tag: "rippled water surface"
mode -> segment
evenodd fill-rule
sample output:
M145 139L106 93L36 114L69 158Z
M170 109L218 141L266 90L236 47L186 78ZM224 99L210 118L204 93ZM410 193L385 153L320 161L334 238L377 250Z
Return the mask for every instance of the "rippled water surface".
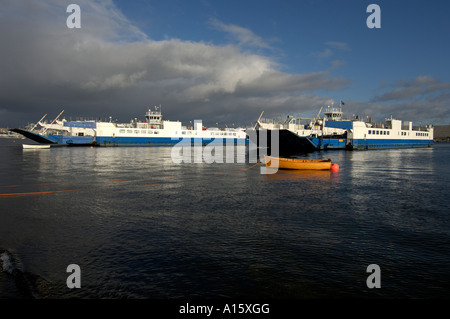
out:
M433 148L352 152L338 151L309 154L307 158L329 158L340 165L340 173L285 171L267 175L261 174L261 166L250 163L173 163L169 147L75 148L54 148L47 150L21 150L22 141L1 140L0 145L0 252L0 296L6 298L219 298L223 297L278 298L380 297L385 298L450 298L450 230L449 207L450 171L448 164L450 145L436 144ZM66 284L68 264L78 264L81 270L81 289L69 289ZM375 263L381 268L381 289L368 289L366 267Z

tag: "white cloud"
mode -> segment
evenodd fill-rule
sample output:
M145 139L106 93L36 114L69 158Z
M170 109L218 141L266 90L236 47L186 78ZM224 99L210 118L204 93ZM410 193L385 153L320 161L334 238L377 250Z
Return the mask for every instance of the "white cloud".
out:
M222 31L229 33L233 38L237 40L239 45L244 46L257 47L255 48L273 49L269 42L258 36L248 29L243 27L231 24L225 24L217 19L213 18L210 20L210 24L214 27Z
M334 49L336 49L342 51L350 51L350 48L348 44L344 42L330 41L329 41L324 44Z

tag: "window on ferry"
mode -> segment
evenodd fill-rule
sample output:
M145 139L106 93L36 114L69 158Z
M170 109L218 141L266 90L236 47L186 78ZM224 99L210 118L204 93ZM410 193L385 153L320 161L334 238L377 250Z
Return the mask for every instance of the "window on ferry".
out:
M139 130L135 130L134 133L137 134L139 133Z
M154 134L159 134L159 132L157 131L155 131Z
M132 133L132 130L127 130L127 133Z
M125 133L125 129L122 129L118 132L122 133Z
M153 134L153 131L149 130L148 134L149 132L149 134Z
M142 135L143 134L146 134L147 133L146 130L141 130Z
M391 132L387 131L387 135L390 135L390 133Z

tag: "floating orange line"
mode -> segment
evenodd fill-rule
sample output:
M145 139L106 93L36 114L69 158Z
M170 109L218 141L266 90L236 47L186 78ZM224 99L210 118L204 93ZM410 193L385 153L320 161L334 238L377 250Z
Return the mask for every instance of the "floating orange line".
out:
M47 183L35 184L30 184L33 185L54 185L63 184L60 182L55 182L51 183ZM21 187L25 185L7 185L5 186L0 186L3 187L12 188L17 187Z
M114 179L111 181L128 181L131 179Z
M234 172L243 171L249 170L250 169L261 163L262 162L257 162L257 163L251 166L244 169L238 170L234 170Z
M35 195L50 194L57 193L68 192L79 191L77 190L62 190L60 191L53 191L37 192L19 193L0 194L0 198L7 198L14 197L29 196Z

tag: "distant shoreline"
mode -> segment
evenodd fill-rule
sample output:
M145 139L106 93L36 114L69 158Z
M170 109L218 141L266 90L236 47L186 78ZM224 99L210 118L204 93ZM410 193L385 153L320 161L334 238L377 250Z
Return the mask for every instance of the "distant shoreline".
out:
M442 138L434 139L434 142L437 143L450 143L450 137L448 138Z

